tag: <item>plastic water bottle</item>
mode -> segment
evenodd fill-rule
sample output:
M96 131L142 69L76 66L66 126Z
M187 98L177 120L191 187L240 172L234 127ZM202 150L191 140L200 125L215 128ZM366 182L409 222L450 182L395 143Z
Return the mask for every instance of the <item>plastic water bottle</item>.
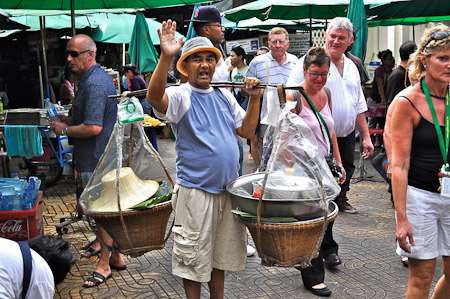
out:
M9 203L8 202L3 196L1 192L0 193L0 209L3 211L9 211L10 209Z
M58 117L57 112L55 106L49 99L50 98L46 98L45 101L44 107L46 110L51 122L61 122L60 118Z
M13 195L12 206L12 210L20 210L22 209L21 198L21 194L19 193L17 193Z
M21 205L23 210L31 209L32 207L32 198L31 200L30 195L26 190L23 194L22 201Z
M13 173L12 175L14 179L19 179L18 173Z

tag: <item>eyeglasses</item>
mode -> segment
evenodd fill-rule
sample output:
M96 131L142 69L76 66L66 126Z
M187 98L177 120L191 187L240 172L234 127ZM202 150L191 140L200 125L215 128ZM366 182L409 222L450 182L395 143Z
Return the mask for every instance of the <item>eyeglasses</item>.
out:
M422 50L423 53L423 51L427 46L430 42L435 40L436 41L442 40L446 38L450 37L450 32L448 31L436 31L431 35L429 39L424 46Z
M279 44L282 45L286 44L287 41L285 40L270 40L269 42L273 45Z
M74 58L77 58L79 55L90 51L91 50L86 50L84 51L79 52L75 51L65 51L67 57L68 55L69 57L69 55Z
M312 72L308 71L307 72L310 76L314 78L318 78L320 75L322 78L326 78L330 76L330 73L329 72L325 73Z
M207 24L203 26L215 27L219 28L223 28L224 27L220 24Z

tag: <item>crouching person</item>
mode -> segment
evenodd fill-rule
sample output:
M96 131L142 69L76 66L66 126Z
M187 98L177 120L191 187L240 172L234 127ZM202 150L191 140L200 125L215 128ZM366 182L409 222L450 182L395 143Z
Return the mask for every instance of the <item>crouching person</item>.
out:
M48 235L42 235L34 238L25 242L16 242L8 239L0 238L0 298L53 299L56 285L62 282L70 271L71 267L75 262L76 258L70 250L70 244L59 237Z
M238 176L239 164L239 155L236 134L244 138L252 138L258 121L259 109L260 89L252 87L261 82L256 78L245 78L244 82L250 93L250 99L247 112L242 109L229 91L221 88L212 88L210 84L215 70L216 63L222 55L206 37L197 37L187 41L182 50L182 55L177 64L179 72L188 77L188 82L180 86L165 89L167 73L174 57L181 48L182 38L175 40L175 22L170 21L162 23L162 29L158 31L161 49L161 57L150 82L147 93L147 99L153 107L157 117L167 120L173 124L177 132L176 150L177 184L174 188L173 205L175 211L174 242L172 261L173 274L182 278L187 298L200 298L201 282L208 282L211 298L223 298L224 290L224 271L238 271L244 269L246 258L246 243L247 239L245 227L236 220L231 213L232 205L231 198L225 189L226 185Z

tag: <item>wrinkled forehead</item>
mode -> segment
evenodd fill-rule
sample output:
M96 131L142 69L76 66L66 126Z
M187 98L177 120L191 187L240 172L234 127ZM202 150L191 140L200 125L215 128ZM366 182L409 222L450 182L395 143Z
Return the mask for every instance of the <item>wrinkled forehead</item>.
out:
M187 61L191 59L200 58L211 58L211 57L217 60L217 58L214 52L210 51L202 51L191 54L186 59L186 61Z
M350 37L348 30L344 29L334 28L333 26L326 34L327 36L332 37L339 37L344 38L348 40Z

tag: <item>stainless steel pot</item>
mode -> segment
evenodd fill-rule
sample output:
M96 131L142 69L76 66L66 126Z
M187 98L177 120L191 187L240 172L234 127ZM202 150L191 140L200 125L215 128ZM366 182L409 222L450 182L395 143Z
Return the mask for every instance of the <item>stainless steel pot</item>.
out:
M300 221L304 220L308 220L320 217L323 215L323 211L320 205L321 197L309 198L276 198L278 199L268 198L267 199L265 194L262 201L261 214L262 217L294 217ZM228 184L226 188L233 198L240 210L255 215L257 214L258 199L252 196L253 189L252 182L262 180L264 177L264 173L254 173L239 177ZM328 202L337 196L337 193L333 193L325 185L325 189L327 196L326 198Z
M302 177L285 175L281 172L274 172L276 173L270 174L264 191L264 198L273 199L305 199L316 198L320 197L321 191L318 183L312 179L307 177ZM261 184L262 186L262 179Z

